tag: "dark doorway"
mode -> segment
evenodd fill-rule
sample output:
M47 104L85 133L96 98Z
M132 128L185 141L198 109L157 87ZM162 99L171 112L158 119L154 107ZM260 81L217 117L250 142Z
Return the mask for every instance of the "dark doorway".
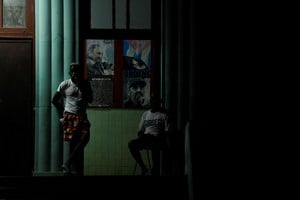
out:
M0 176L27 176L31 175L33 164L33 141L34 136L33 131L33 83L32 44L32 40L0 40L0 111L0 143L1 147L0 154Z

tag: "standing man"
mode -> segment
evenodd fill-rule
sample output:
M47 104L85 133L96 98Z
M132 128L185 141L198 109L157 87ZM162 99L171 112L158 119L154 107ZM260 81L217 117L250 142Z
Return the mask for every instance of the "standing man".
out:
M83 79L83 68L77 63L70 63L70 74L71 78L63 81L58 86L57 90L52 99L52 103L57 109L60 117L63 124L64 135L63 139L70 142L71 153L68 159L61 167L64 173L69 174L73 164L79 162L83 155L84 148L89 141L90 135L90 124L87 117L86 111L88 104L92 102L93 98L92 90L89 82ZM78 169L79 175L83 175L83 169Z

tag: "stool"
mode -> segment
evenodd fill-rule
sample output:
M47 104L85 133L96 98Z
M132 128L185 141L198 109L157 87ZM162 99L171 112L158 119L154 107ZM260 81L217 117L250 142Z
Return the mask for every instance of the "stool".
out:
M149 170L151 170L151 165L150 154L149 150L150 151L149 149L145 149L146 151L148 163L149 167L148 165ZM134 168L133 175L137 174L136 173L136 169L138 164L136 161Z
M162 176L164 172L163 169L164 165L163 160L163 150L160 150L160 156L159 160L160 158L159 165L160 163L159 175ZM152 167L150 157L150 151L152 150L148 149L143 149L146 151L148 164L148 168L149 170L153 169L150 167ZM136 171L138 163L136 162L134 167L133 174L134 176L136 173Z

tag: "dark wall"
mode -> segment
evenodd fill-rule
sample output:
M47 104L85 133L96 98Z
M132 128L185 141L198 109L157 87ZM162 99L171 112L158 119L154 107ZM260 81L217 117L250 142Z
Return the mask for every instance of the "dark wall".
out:
M33 130L32 126L33 116L33 97L32 92L33 88L32 69L32 40L0 40L0 65L1 69L0 78L0 121L1 125L0 132L1 149L0 154L0 176L24 176L31 175L31 172L33 164Z

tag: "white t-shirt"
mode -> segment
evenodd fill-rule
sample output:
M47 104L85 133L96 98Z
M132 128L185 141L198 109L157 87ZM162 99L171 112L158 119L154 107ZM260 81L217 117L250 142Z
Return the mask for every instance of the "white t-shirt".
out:
M59 92L65 97L65 111L68 112L75 114L85 114L86 112L87 105L87 101L83 98L82 93L78 87L75 83L73 83L71 79L69 79L60 83L57 90Z
M141 117L140 123L139 124L138 131L143 131L145 135L146 134L150 134L156 136L164 132L164 131L168 131L169 127L167 116L167 115L168 114L157 111L158 112L151 112L151 110L147 110L149 111L145 111Z

